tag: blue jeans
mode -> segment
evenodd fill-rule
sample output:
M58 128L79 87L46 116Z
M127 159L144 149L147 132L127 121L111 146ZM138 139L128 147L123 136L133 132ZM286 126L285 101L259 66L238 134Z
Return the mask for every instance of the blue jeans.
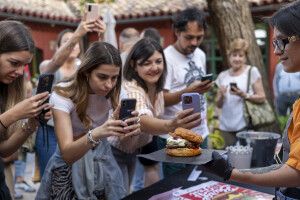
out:
M298 198L297 199L285 196L281 191L277 190L276 193L276 195L274 199L277 200L297 200Z
M36 137L36 156L37 154L39 165L41 178L43 176L45 169L49 160L54 153L56 149L57 145L57 141L56 136L54 131L54 127L46 125L43 127L39 126ZM47 127L47 131L45 130ZM47 146L47 142L48 140L48 144ZM44 133L43 131L44 128ZM47 133L48 130L48 135Z
M23 177L25 176L26 162L26 161L21 160L17 160L14 162L15 168L15 177Z

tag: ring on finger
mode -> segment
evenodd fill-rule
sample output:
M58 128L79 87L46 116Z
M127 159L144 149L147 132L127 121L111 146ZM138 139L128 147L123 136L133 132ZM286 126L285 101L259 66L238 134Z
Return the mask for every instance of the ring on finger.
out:
M140 118L139 116L136 122L136 123L140 123Z

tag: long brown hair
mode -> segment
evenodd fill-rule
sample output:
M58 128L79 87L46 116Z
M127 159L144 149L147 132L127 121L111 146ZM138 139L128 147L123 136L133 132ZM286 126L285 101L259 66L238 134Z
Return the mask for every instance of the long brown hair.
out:
M92 121L90 117L86 114L86 110L88 105L88 95L89 85L88 78L91 72L100 65L104 65L105 64L109 65L113 65L120 68L119 76L118 76L116 85L105 98L110 98L114 110L118 106L121 84L122 63L120 55L117 49L108 43L102 42L94 42L88 49L84 55L82 62L77 72L68 80L65 82L71 83L66 86L55 86L54 91L63 96L72 100L75 105L77 114L79 118L84 124L85 128L89 128Z
M6 20L8 21L0 21L0 54L22 51L28 51L33 54L35 48L34 46L34 42L31 35L29 30L23 23L16 21ZM6 84L0 83L0 108L2 113L8 110L14 106L21 101L25 99L25 81L24 76L20 76L10 84ZM13 124L15 125L9 127L8 134L14 130L18 123ZM1 68L6 67L4 66L0 66Z

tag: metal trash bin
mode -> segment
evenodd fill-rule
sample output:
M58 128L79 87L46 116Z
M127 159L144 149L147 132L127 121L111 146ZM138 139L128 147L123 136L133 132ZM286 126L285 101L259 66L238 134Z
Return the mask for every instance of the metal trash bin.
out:
M281 135L280 135L276 133L266 132L246 131L242 131L244 132L240 132L236 135L240 144L245 146L250 145L253 149L251 163L251 167L263 167L271 165L274 163L274 155L277 142Z

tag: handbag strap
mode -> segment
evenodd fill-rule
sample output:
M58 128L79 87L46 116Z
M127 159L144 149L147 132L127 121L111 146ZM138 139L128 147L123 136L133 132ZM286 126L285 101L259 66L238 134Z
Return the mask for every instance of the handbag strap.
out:
M251 69L254 67L250 66L250 69L248 71L247 86L246 94L247 92L248 94L250 87L251 73Z

